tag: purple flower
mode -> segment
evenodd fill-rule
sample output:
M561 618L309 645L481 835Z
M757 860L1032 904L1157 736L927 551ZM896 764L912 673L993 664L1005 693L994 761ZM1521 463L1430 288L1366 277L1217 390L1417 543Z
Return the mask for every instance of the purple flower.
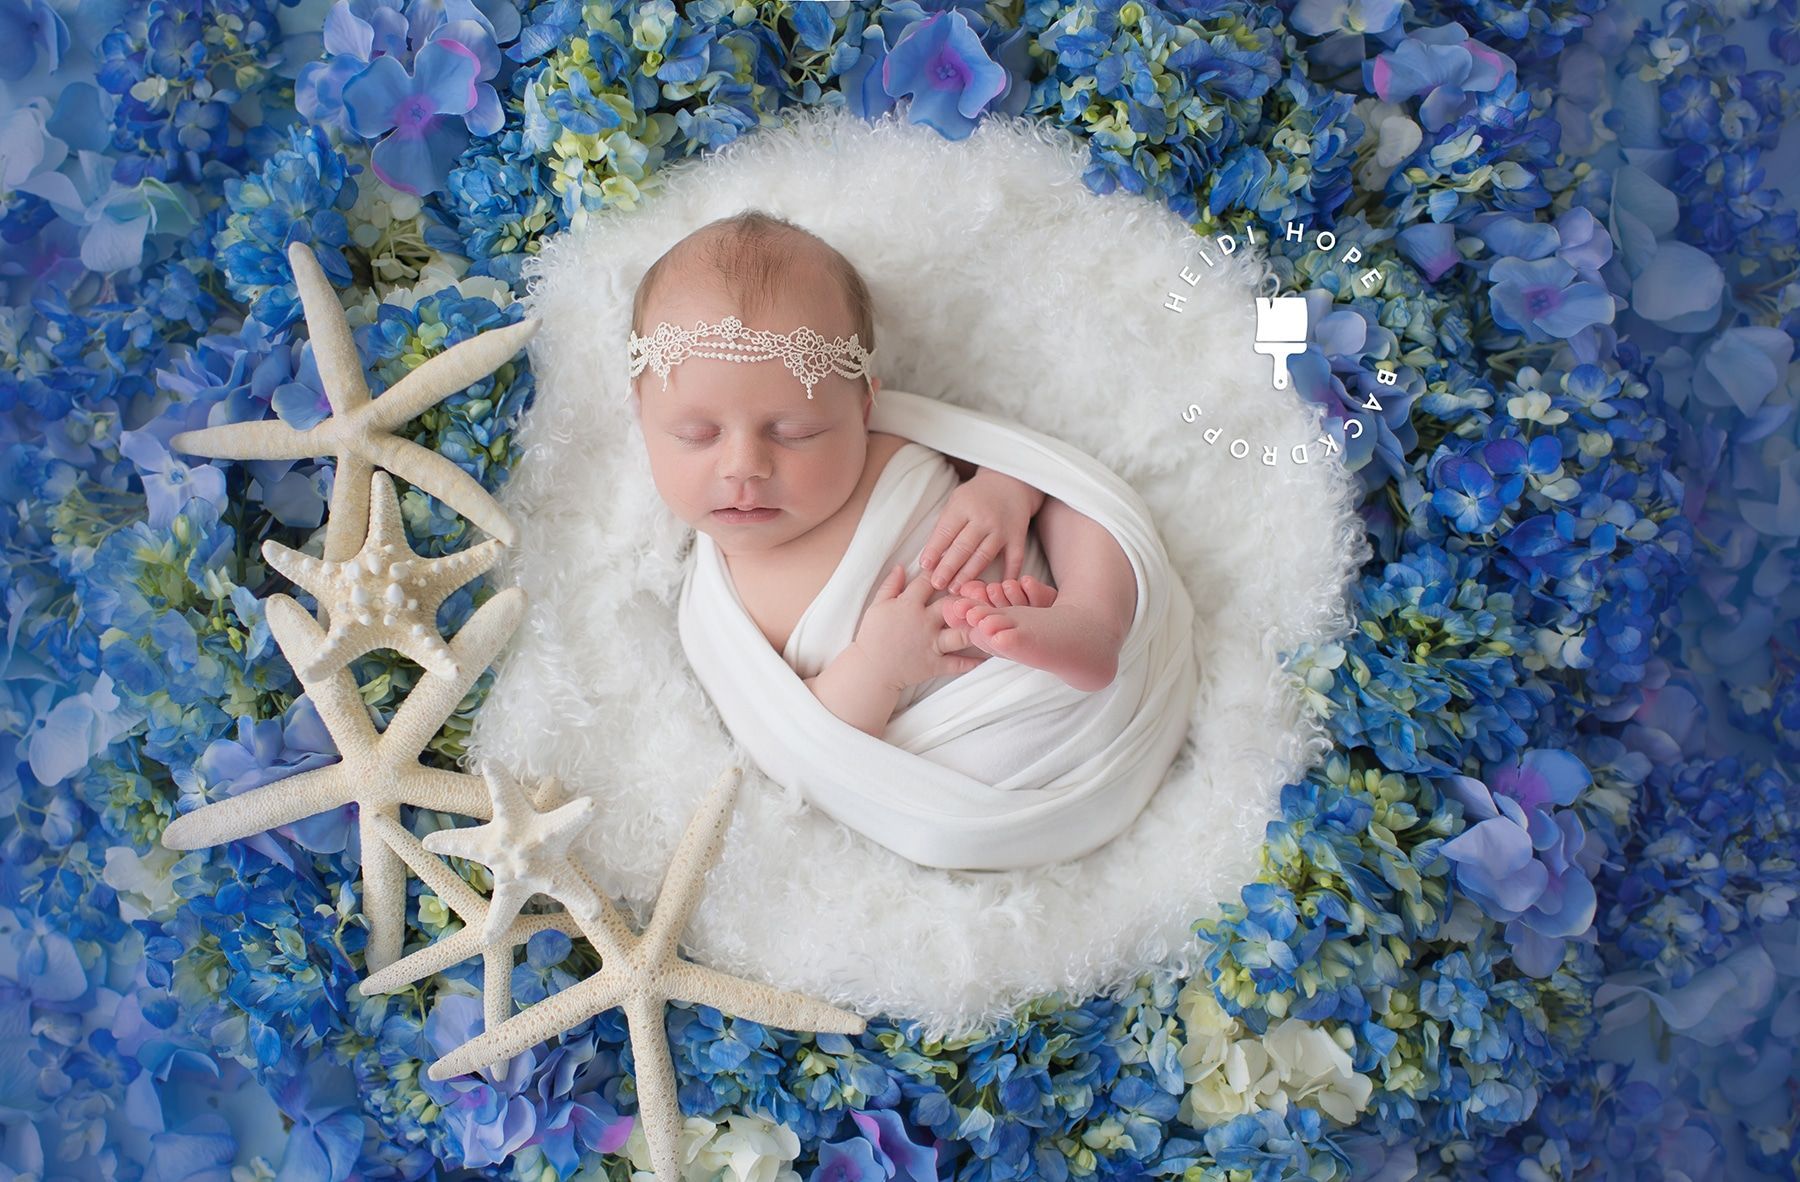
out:
M438 1105L463 1146L463 1167L476 1168L498 1164L527 1143L537 1133L538 1113L525 1093L536 1064L536 1051L526 1051L500 1065L500 1075L492 1066L442 1082L422 1077L419 1087ZM484 1027L481 1000L464 994L439 994L425 1024L425 1035L440 1057L478 1035Z
M904 1123L898 1112L886 1109L872 1109L866 1112L851 1110L850 1115L872 1147L875 1160L883 1169L883 1176L901 1182L930 1182L938 1177L936 1147L926 1148L912 1142L906 1134Z
M1463 260L1456 246L1456 231L1453 225L1432 222L1409 225L1396 236L1399 249L1421 270L1427 280L1434 283L1444 274Z
M1505 793L1526 809L1571 805L1592 782L1592 776L1581 760L1568 751L1548 748L1532 748L1519 754L1509 763L1490 765L1483 769L1490 791Z
M911 94L910 121L930 126L950 140L966 139L981 113L1008 88L1008 72L991 60L962 12L950 10L908 26L882 64L882 85L887 94L896 98Z
M1610 324L1614 317L1614 299L1603 284L1578 279L1575 268L1555 257L1531 260L1509 257L1496 261L1490 269L1490 304L1495 322L1504 328L1523 332L1530 341L1567 340L1593 325Z
M218 739L208 745L188 775L176 774L184 797L203 796L209 800L226 799L281 779L336 762L339 755L310 698L303 695L290 709L285 719L255 720L239 717L236 740ZM336 853L345 849L354 817L355 805L344 806L271 830L316 853ZM265 833L246 839L248 845L289 870L293 869L293 861L281 844Z
M1462 803L1471 826L1442 846L1442 854L1456 864L1457 885L1491 917L1506 923L1505 934L1519 970L1536 978L1548 977L1561 964L1568 939L1590 937L1597 901L1591 878L1605 852L1602 842L1591 840L1572 809L1552 807L1573 800L1587 781L1587 770L1566 752L1529 751L1515 764L1487 772L1495 790L1470 776L1450 776L1443 782L1444 792Z
M379 57L343 87L343 99L353 131L367 139L388 133L374 148L370 165L382 180L400 191L420 195L444 189L451 166L469 142L469 129L459 117L477 108L476 78L482 64L475 53L455 40L432 41L418 51L411 74L392 56Z
M1364 63L1364 85L1383 100L1396 103L1424 95L1418 118L1425 130L1435 131L1459 117L1474 101L1467 96L1495 90L1516 73L1513 59L1470 38L1458 23L1413 32L1398 47Z

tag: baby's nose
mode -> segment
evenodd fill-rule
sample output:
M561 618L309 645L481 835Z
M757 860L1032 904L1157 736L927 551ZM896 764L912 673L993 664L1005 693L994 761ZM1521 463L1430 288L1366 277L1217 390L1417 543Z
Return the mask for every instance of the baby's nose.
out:
M721 475L727 479L767 478L772 468L769 450L754 438L728 443L723 449Z

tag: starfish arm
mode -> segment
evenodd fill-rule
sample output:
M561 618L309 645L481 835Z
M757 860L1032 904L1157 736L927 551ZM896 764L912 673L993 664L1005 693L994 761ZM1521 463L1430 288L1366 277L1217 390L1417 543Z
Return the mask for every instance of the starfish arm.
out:
M270 539L262 543L261 554L267 563L292 583L302 588L317 599L329 597L332 580L330 569L317 558Z
M382 811L365 801L359 807L362 844L362 909L369 929L364 961L369 969L378 970L400 959L405 935L406 866L397 853L376 832L373 821Z
M346 760L363 766L376 747L377 737L353 673L342 667L323 679L308 678L303 671L310 666L310 657L324 642L326 633L294 598L277 593L265 599L265 615L274 638L296 672L333 741Z
M679 1144L683 1121L678 1102L677 1084L664 1021L664 1002L656 996L639 993L624 999L634 1062L634 1072L640 1116L657 1178L674 1180L680 1178Z
M176 433L170 440L170 449L184 454L236 460L257 459L309 459L332 453L336 444L329 435L312 430L300 432L280 420L257 420L232 423Z
M558 897L581 932L600 954L604 963L611 963L624 957L637 942L637 935L607 896L599 890L586 873L571 863L575 885L572 889L566 888Z
M480 894L440 859L431 855L425 846L396 818L380 816L376 824L377 835L395 852L432 892L466 923L481 919L486 905Z
M439 634L431 631L421 632L416 629L393 641L398 649L430 672L447 679L455 679L459 674L461 668L452 650Z
M459 631L451 645L460 671L454 679L427 672L415 685L392 718L380 741L384 749L412 754L420 752L460 704L467 691L511 637L524 613L525 593L516 587L503 590L485 602Z
M733 765L722 773L689 823L666 870L651 921L642 936L654 963L674 956L678 942L703 891L705 878L722 847L741 779L741 769Z
M460 392L496 371L516 354L535 333L540 323L534 318L486 331L463 341L426 360L372 402L364 416L373 431L391 432L448 396Z
M287 251L300 297L320 378L334 415L346 415L370 400L356 344L337 294L309 245L293 241Z
M338 448L331 500L326 521L326 539L322 553L325 560L343 562L360 552L365 540L369 521L371 483L375 470L370 459L355 452L353 445Z
M499 540L491 539L431 560L415 579L421 604L435 608L454 591L492 568L505 547Z
M549 997L466 1042L432 1064L428 1071L430 1079L440 1081L506 1060L569 1029L584 1020L618 1005L628 982L623 977L605 972L588 978Z
M469 861L481 862L486 845L481 834L476 832L481 826L436 830L426 835L422 841L422 848L432 854L449 857L454 857Z
M172 820L161 837L165 847L178 850L200 849L247 837L336 808L356 799L360 780L341 762L273 781L230 798L214 802Z
M482 932L483 942L498 943L503 940L508 929L519 916L523 907L535 893L529 886L513 881L497 883L485 920Z
M467 773L415 764L403 768L403 781L396 801L407 806L487 820L492 806L478 778Z
M375 468L372 472L369 494L368 534L380 543L395 542L410 551L411 547L406 541L403 516L393 478L388 472Z
M515 963L514 945L507 943L503 944L489 943L483 946L483 973L481 986L484 1005L484 1029L495 1029L513 1014L513 1001L511 989L511 976Z
M515 530L495 499L476 479L442 454L397 436L382 433L359 440L356 446L372 460L456 509L494 538L510 545L515 539Z
M407 955L368 976L359 986L360 992L366 996L394 992L460 963L482 952L483 948L478 931L474 927L466 925L461 929Z
M664 976L671 999L710 1006L719 1012L781 1030L859 1034L866 1029L866 1020L854 1013L795 992L780 990L762 983L736 977L684 960L672 966Z
M341 614L311 657L294 669L303 682L315 682L328 678L337 671L345 668L357 657L376 648L383 647L382 629L344 618L348 612Z

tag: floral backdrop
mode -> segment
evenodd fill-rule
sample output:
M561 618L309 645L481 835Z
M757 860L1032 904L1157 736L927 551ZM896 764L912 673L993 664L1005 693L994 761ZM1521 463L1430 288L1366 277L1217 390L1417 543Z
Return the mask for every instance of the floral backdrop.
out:
M389 997L357 994L365 938L352 807L213 849L177 855L157 840L174 815L338 758L268 629L260 598L289 586L260 558L263 539L303 548L327 510L331 462L205 462L169 448L181 430L271 415L304 430L328 413L284 254L289 241L315 244L378 391L455 342L519 317L520 265L547 235L654 199L663 170L815 103L910 119L957 140L994 113L1065 127L1091 146L1090 187L1159 199L1205 236L1256 228L1286 282L1314 302L1309 348L1291 366L1360 477L1372 557L1352 589L1357 628L1340 643L1290 654L1336 751L1284 796L1256 877L1224 913L1195 923L1206 970L1109 998L1044 997L983 1037L939 1044L883 1019L856 1038L775 1031L698 1006L667 1011L694 1178L813 1180L1794 1178L1800 1022L1798 560L1800 19L1795 0L1376 0L914 3L508 0L0 0L0 588L0 1179L259 1180L648 1178L623 1020L614 1010L494 1072L432 1083L423 1069L481 1023L478 959ZM508 479L533 378L519 363L436 406L406 429L495 490ZM516 1004L529 1005L594 969L593 950L552 930L531 939L512 974ZM441 555L473 540L464 519L410 486L401 501L414 548ZM385 649L353 665L369 707L385 717L420 671ZM407 925L414 947L460 922L415 880ZM484 675L427 755L453 767L488 682ZM1309 241L1326 228L1382 274L1373 291ZM493 589L459 590L440 617L452 632Z

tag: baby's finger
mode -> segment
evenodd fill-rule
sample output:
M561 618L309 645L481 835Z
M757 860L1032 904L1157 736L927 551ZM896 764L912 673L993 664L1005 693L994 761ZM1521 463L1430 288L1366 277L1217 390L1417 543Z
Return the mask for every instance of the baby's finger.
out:
M905 580L904 568L897 563L888 573L877 589L877 600L896 598Z
M945 550L953 541L966 524L966 517L947 511L941 518L920 554L919 565L926 570L931 570L942 556Z
M959 581L970 579L979 579L1003 544L997 534L989 534L981 539L971 555L967 559L959 574Z
M967 559L983 538L985 531L971 523L959 533L954 542L944 553L938 567L934 570L933 585L941 588L973 577L960 573L966 570ZM957 572L958 577L953 579L952 572Z
M909 596L918 603L924 603L929 597L933 589L931 581L925 572L921 572L906 587L902 594Z

